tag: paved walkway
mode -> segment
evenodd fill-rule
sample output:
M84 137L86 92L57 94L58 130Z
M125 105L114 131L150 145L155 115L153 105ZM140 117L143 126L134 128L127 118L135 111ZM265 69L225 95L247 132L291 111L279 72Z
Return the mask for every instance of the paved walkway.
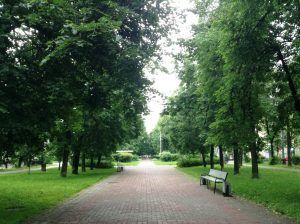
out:
M239 200L231 197L227 198L217 193L214 195L212 191L200 186L193 180L169 166L155 166L151 161L145 161L136 167L126 167L125 171L87 189L74 198L49 211L33 220L27 223L40 223L47 224L51 223L94 224L110 224L115 223L132 224L136 223L147 224L158 224L179 223L183 224L201 223L205 224L224 223L236 223L240 224L247 223L261 223L265 224L272 223L294 223L285 217L278 216L261 207L248 202Z

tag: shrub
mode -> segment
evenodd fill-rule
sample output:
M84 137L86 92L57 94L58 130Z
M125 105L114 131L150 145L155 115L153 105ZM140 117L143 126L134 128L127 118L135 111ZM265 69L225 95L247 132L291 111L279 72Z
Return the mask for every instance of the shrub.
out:
M300 165L300 156L293 156L291 159L292 163L295 165Z
M97 168L112 168L114 166L112 160L104 160L100 162L100 166Z
M138 161L139 160L139 156L135 155L132 155L132 161Z
M161 153L160 156L160 160L167 162L172 161L176 161L178 158L178 154L172 154L171 152L165 151Z
M112 156L115 161L123 162L127 162L136 161L139 159L137 155L133 155L130 153L115 153L117 154L113 154Z
M219 164L219 158L215 156L214 157L214 164ZM206 156L206 163L209 164L210 164L210 157L208 156Z
M260 164L264 162L266 158L264 156L260 155L258 155L258 160L256 161Z
M272 165L280 164L281 162L280 158L276 156L274 156L274 157L270 159L269 164Z
M198 166L203 165L202 160L201 162L199 158L187 157L181 157L183 158L179 158L177 162L177 166L180 167L187 167Z
M245 154L244 157L244 161L247 163L251 162L251 160L249 156L247 155L249 154Z

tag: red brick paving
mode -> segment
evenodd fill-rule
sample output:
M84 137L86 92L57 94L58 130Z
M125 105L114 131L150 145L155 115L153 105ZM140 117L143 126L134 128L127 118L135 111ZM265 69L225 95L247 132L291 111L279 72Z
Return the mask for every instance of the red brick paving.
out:
M190 179L185 175L168 166L154 166L150 161L143 161L140 166L126 168L125 171L87 189L74 198L67 201L59 206L28 222L29 223L50 224L54 223L67 224L137 224L212 224L239 223L237 224L260 223L264 224L273 223L297 223L285 217L282 217L274 214L261 207L248 202L239 200L231 197L227 198L210 190L203 186L200 187L196 182Z

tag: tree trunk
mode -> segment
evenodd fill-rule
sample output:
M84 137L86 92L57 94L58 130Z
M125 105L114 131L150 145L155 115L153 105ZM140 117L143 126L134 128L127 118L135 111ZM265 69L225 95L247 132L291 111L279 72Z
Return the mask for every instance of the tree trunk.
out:
M45 156L42 156L41 161L41 170L42 172L46 172L46 163L44 157Z
M243 165L243 151L241 148L239 151L239 167L242 167Z
M69 129L65 134L66 134L66 144L63 150L62 163L61 171L61 175L62 177L66 177L67 175L68 160L69 154L69 149L71 145L71 141L72 133Z
M46 172L46 163L42 163L41 166L41 170L42 172Z
M75 149L74 152L73 160L72 169L72 174L78 174L78 170L80 157L80 151L77 149Z
M257 178L259 177L258 166L258 156L256 147L256 143L254 141L251 145L250 143L251 158L252 166L252 178Z
M291 130L290 125L288 120L287 125L287 152L288 166L291 166L292 165L291 160L291 151L292 143Z
M214 147L212 144L210 147L210 165L211 169L214 169Z
M96 167L99 168L100 168L101 161L102 155L103 154L99 154L98 156L97 163Z
M61 168L61 161L58 161L59 164L58 169L60 172Z
M18 168L21 168L23 160L22 156L20 156L18 160Z
M201 153L202 157L203 165L205 168L207 164L206 165L205 154L203 153Z
M221 168L222 172L224 168L224 160L223 149L221 145L219 145L219 160Z
M291 94L294 101L294 106L296 111L300 112L300 101L297 90L296 83L293 79L292 77L293 75L291 72L290 68L289 68L283 55L279 47L276 47L275 49L277 52L278 59L281 61L283 70L286 74L287 79L290 91L291 91Z
M90 162L90 170L93 170L94 168L94 156L92 152Z
M60 175L63 177L66 177L67 175L68 160L69 154L68 146L67 145L64 147L62 160L61 173Z
M239 151L237 146L234 146L233 152L234 162L234 175L240 174L239 173Z
M85 154L83 151L82 156L82 165L81 163L82 172L86 172L86 165L85 158Z
M32 159L30 155L28 159L28 165L27 163L28 167L28 172L30 175L31 171L31 167Z
M275 136L271 138L270 141L270 157L273 158L274 158L274 140Z

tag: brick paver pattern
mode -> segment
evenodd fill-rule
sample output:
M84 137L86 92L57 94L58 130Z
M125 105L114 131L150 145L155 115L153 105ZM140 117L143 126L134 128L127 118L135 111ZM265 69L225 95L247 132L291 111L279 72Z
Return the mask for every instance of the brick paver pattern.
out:
M100 183L93 186L83 191L75 197L65 202L57 207L30 221L27 223L40 223L47 224L51 223L94 224L98 223L109 224L118 223L127 224L169 224L178 223L182 224L203 223L207 224L220 223L261 223L265 224L270 223L294 223L290 219L273 214L262 207L249 202L240 200L234 197L223 197L221 192L214 194L212 190L207 189L173 167L169 166L156 166L150 161L143 161L138 167L126 167L123 172L113 176Z

